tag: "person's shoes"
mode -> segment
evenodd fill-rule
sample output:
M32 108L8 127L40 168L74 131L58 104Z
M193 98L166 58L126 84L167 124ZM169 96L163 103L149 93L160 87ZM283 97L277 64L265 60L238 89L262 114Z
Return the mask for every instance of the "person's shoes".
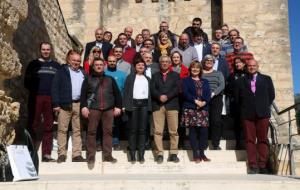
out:
M50 157L52 156L48 155L44 155L42 158L42 162L56 162L56 160Z
M134 151L129 151L130 161L132 162L136 162L136 152Z
M114 146L113 144L113 148L116 152L117 151L121 150L121 146L119 144L115 144Z
M95 160L91 160L93 159L87 161L88 169L90 169L90 170L94 168L95 162Z
M202 161L206 162L210 162L212 160L206 157L207 156L203 156L199 159Z
M180 161L176 154L171 154L168 160L169 162L173 162L178 163Z
M156 159L157 163L160 164L163 162L163 156L162 155L158 155Z
M72 158L72 162L85 162L88 161L81 156L75 156L77 157Z
M202 160L199 158L193 158L193 161L196 163L200 163Z
M116 159L111 156L106 156L108 157L104 157L103 162L107 162L116 163L117 161L117 159Z
M140 151L138 154L139 158L139 161L140 163L144 163L145 161L144 155L144 151Z
M259 173L259 169L254 167L250 167L248 171L248 174L258 174Z
M212 150L222 150L220 146L213 146Z
M99 151L97 152L102 151L102 147L101 144L97 144L96 147L96 151Z
M58 163L66 162L66 156L64 155L60 155L57 160L57 164Z
M259 174L268 174L271 173L267 170L269 169L264 168L259 168Z

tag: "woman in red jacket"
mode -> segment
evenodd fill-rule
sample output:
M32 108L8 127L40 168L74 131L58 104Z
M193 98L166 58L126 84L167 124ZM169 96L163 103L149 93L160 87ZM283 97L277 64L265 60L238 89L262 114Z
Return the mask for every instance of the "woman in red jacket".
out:
M171 55L172 66L171 64L170 69L170 70L174 71L180 74L180 78L182 79L188 76L188 68L182 64L183 58L182 60L182 56L179 51L174 51Z

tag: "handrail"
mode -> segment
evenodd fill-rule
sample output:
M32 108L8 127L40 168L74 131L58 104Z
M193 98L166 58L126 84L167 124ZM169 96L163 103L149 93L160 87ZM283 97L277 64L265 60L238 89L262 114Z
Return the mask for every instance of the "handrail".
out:
M274 109L278 115L281 115L286 112L291 111L289 110L296 108L299 104L300 106L300 102L298 102L294 104L293 105L286 108L280 111L279 110L276 104L273 102L272 104L274 108Z
M290 111L295 108L299 105L300 105L300 102L296 103L293 105L286 108L281 111L280 112L275 102L273 102L272 105L275 111L278 115L280 115L287 112L288 114L288 121L284 122L285 123L278 124L278 126L282 126L283 124L288 123L288 140L289 138L288 146L288 150L289 158L288 162L289 162L290 173L291 175L295 175L295 165L293 159L293 151L294 149L292 145L292 137L291 126L291 122L295 120L296 119L291 119L291 115Z

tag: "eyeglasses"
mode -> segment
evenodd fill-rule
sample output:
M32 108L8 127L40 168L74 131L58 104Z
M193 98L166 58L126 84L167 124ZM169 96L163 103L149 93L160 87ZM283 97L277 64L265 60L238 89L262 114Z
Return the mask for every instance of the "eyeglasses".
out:
M151 43L146 43L143 45L154 45Z
M94 53L101 53L101 51L96 51L98 50L94 51L92 52Z

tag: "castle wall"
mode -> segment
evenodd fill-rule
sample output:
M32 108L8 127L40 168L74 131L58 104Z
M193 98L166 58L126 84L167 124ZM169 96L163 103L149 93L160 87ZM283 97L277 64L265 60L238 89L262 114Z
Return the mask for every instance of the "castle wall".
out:
M53 44L53 58L61 63L64 63L66 53L74 45L69 35L66 27L57 1L49 0L37 1L39 0L2 0L0 3L0 59L0 128L14 125L15 121L19 121L18 130L26 125L27 110L26 107L27 92L24 88L23 83L23 78L25 70L29 61L39 57L39 44L43 41L48 41Z

